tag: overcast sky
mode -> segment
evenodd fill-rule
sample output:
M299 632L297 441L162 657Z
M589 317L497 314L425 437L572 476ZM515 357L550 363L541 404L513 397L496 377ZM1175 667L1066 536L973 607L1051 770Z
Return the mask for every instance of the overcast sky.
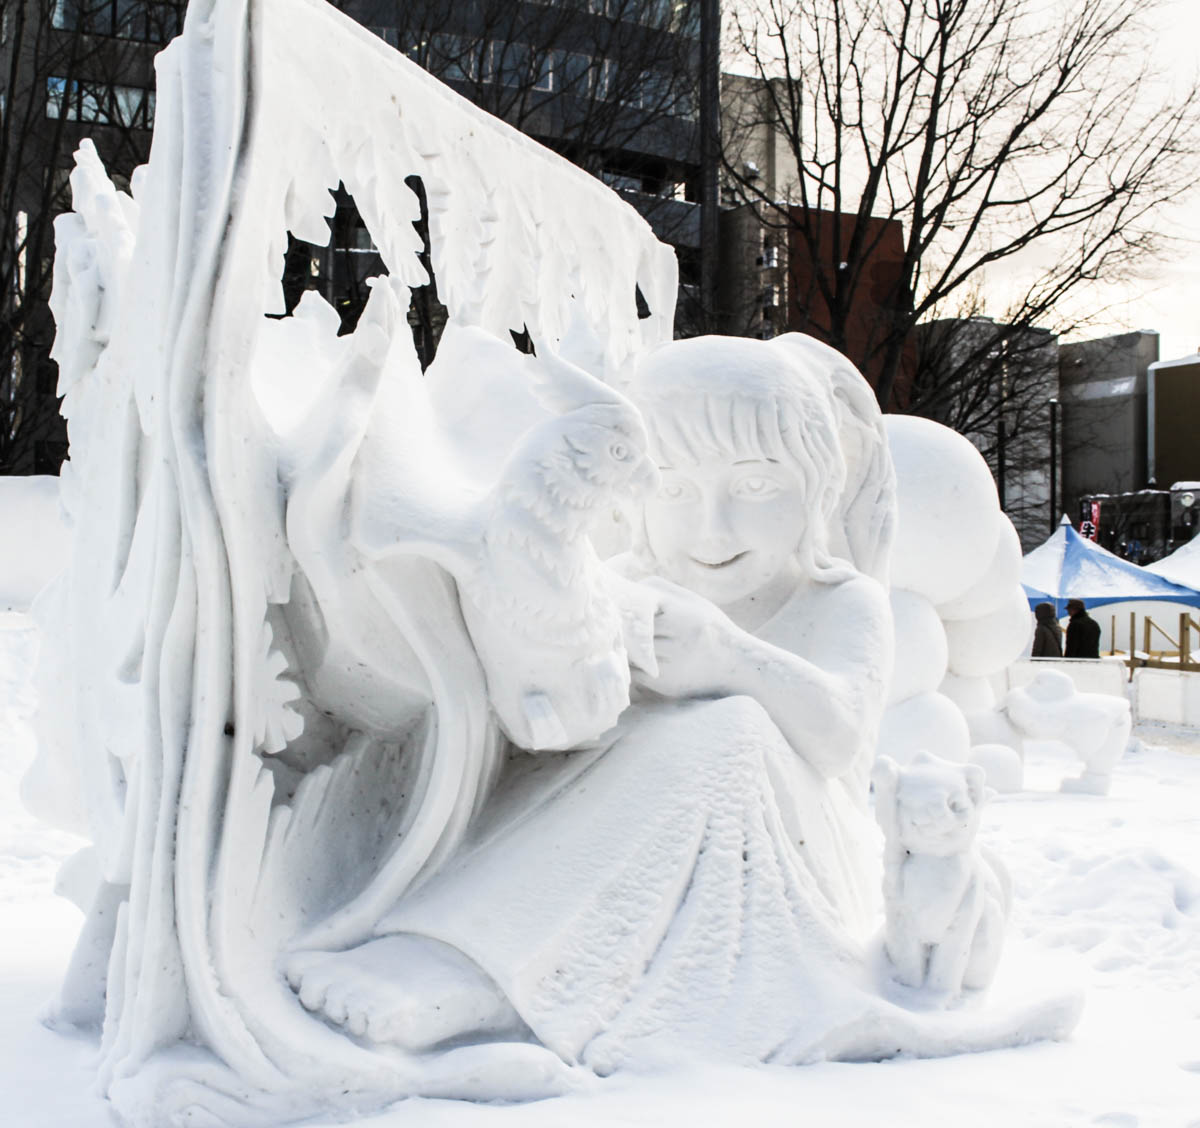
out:
M1115 294L1114 319L1123 322L1114 328L1157 329L1161 333L1160 359L1172 359L1200 350L1200 153L1196 153L1192 190L1181 206L1163 216L1163 229L1188 238L1189 244L1181 249L1182 257L1161 264L1146 284L1130 287L1124 294ZM1195 73L1200 62L1200 0L1172 0L1157 17L1162 60L1182 86Z
M1162 210L1157 227L1180 240L1161 261L1146 263L1144 277L1137 281L1108 286L1098 285L1072 299L1098 319L1070 339L1088 338L1126 330L1151 329L1160 332L1160 359L1174 359L1200 351L1200 152L1196 153L1190 191L1176 205ZM1180 89L1186 88L1200 66L1200 0L1164 0L1162 10L1148 14L1156 26L1156 37L1163 73ZM1020 259L1013 261L1013 277L1021 278L1023 271ZM1003 286L1002 272L997 273L992 282ZM1164 92L1157 89L1150 96L1159 99ZM1038 254L1053 253L1047 247Z
M1161 261L1146 264L1143 278L1134 283L1096 287L1077 297L1094 319L1077 337L1090 337L1132 329L1154 329L1160 333L1160 359L1173 359L1200 351L1200 151L1195 156L1191 190L1177 205L1161 212L1158 228L1181 239ZM1161 10L1143 13L1155 31L1162 70L1179 89L1185 88L1200 68L1200 0L1161 0ZM1007 286L1029 278L1025 273L1040 255L1053 254L1052 248L1044 248L1031 255L1011 261L984 283L1002 303ZM752 64L739 62L731 49L724 62L733 73L753 73ZM1164 91L1156 89L1151 96L1160 100ZM1074 317L1078 311L1071 309L1065 315ZM1055 0L1046 5L1053 9Z

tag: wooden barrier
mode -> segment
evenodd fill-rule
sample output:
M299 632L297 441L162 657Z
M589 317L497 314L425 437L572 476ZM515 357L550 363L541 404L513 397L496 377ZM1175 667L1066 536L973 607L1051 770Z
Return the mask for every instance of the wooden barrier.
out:
M1193 619L1190 612L1180 612L1177 639L1171 636L1149 616L1143 616L1143 630L1142 647L1138 650L1137 639L1136 612L1130 611L1129 646L1128 652L1116 649L1116 616L1111 616L1110 633L1113 648L1109 653L1114 656L1123 656L1128 666L1129 678L1132 682L1134 670L1140 667L1200 671L1200 660L1193 657L1190 635L1194 628L1200 642L1200 623ZM1154 649L1153 644L1157 633L1169 645L1165 648Z

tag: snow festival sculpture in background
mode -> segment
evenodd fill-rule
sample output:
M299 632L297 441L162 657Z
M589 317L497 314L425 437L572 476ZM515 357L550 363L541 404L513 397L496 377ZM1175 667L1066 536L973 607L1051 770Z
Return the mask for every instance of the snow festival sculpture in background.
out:
M54 303L72 454L62 493L74 530L72 565L39 605L44 632L42 754L28 793L41 809L94 843L65 867L62 886L88 914L58 1008L61 1021L103 1025L100 1084L129 1123L160 1125L194 1113L209 1122L272 1125L327 1109L340 1116L412 1094L518 1098L554 1092L595 1072L703 1056L750 1063L956 1052L1063 1034L1074 1021L1073 999L1027 1012L918 1013L889 1002L871 970L880 871L866 812L866 782L889 677L892 626L886 591L895 488L881 419L863 379L836 353L809 339L671 341L676 264L640 218L599 183L484 115L317 0L192 0L183 37L160 57L156 142L131 198L115 190L87 145L71 177L76 211L60 220ZM352 333L314 292L288 313L278 286L286 232L324 243L338 182L353 196L386 266ZM406 317L410 289L427 281L427 254L448 319L433 362L422 375ZM620 509L635 530L630 552L607 561L593 548Z
M1128 700L1104 694L1078 692L1071 678L1059 670L1041 670L1035 674L1029 684L1012 689L1001 704L1004 712L1022 738L1037 740L1060 740L1072 749L1082 762L1081 775L1063 780L1060 790L1107 796L1110 788L1113 768L1125 751L1132 728L1131 709Z

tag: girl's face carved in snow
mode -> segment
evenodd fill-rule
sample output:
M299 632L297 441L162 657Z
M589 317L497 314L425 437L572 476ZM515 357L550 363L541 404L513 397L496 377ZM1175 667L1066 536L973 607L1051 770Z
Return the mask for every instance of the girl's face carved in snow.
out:
M661 486L645 507L646 537L662 575L723 607L753 596L781 578L795 581L797 549L803 534L806 511L804 486L793 469L775 458L713 455L698 462L661 465Z
M767 604L828 567L827 527L847 476L829 396L818 376L795 361L790 352L770 342L716 337L671 343L650 356L639 369L633 392L646 420L652 454L661 472L661 486L645 505L639 546L648 569L700 594L732 614L732 605L757 597Z

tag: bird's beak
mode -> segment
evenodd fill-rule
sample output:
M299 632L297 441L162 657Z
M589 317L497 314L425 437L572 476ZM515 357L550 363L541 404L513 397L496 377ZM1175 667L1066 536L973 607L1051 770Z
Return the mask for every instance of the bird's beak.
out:
M652 459L647 456L643 455L635 471L632 481L633 497L640 499L656 491L660 483L660 476L658 468Z

